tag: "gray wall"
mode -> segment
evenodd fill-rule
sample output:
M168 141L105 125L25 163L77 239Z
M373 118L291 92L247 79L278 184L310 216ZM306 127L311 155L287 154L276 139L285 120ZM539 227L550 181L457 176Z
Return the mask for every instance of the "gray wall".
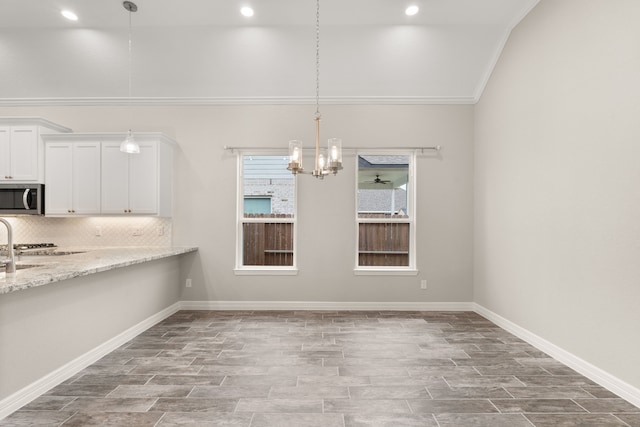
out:
M468 302L472 300L472 231L473 105L374 106L323 106L322 139L342 137L344 146L385 148L401 146L443 145L441 156L419 156L417 162L417 258L418 276L354 276L355 254L355 155L344 156L344 171L321 182L307 175L298 178L298 215L299 274L295 276L253 277L234 275L236 211L236 156L222 150L224 145L281 147L286 153L290 139L301 139L310 148L314 135L313 106L284 106L136 107L133 112L127 108L105 107L0 107L0 116L38 115L78 131L122 131L132 127L134 131L162 131L180 142L175 157L174 213L172 227L174 245L198 245L199 252L189 265L193 286L182 293L182 300L258 301L417 302ZM430 281L426 292L419 289L420 278Z
M475 301L483 306L638 388L640 377L638 326L640 322L640 225L640 44L640 2L633 0L543 0L513 32L480 103L476 107L475 156Z

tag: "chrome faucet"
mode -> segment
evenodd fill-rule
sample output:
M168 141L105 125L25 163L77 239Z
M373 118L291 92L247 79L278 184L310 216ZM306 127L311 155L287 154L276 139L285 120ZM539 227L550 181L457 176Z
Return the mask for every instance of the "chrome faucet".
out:
M0 261L6 265L6 273L7 275L15 273L16 271L13 244L13 232L11 224L6 220L0 217L0 222L4 224L7 228L8 240L7 248L8 252L8 259Z

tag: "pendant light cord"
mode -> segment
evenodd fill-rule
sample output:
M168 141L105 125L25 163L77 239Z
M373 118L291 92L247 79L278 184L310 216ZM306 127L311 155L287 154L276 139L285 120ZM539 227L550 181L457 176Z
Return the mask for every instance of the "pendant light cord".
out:
M128 40L128 102L129 108L131 111L132 99L132 13L137 12L138 8L136 4L130 1L124 1L123 6L129 13Z
M129 21L128 44L128 102L131 115L131 108L132 86L132 11L129 7Z

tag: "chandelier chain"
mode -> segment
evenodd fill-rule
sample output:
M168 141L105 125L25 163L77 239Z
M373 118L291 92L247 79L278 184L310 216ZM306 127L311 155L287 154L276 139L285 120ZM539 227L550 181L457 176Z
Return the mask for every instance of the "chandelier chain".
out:
M320 83L319 77L320 75L320 0L316 0L316 117L320 117L319 101Z

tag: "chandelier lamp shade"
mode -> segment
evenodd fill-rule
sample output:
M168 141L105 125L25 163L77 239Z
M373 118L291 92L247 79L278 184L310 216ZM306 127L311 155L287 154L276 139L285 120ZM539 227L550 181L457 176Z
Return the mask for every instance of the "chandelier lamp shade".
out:
M320 7L319 0L316 0L316 106L316 110L314 118L315 122L315 159L314 168L311 173L315 178L323 179L326 175L331 174L336 175L342 168L342 142L340 138L330 138L326 149L320 147L320 126L321 116L319 106L319 96L320 84L319 79L320 61ZM303 150L302 141L298 140L291 140L289 143L289 162L287 168L294 174L299 174L304 173L304 169L302 165Z
M128 55L128 99L129 109L131 109L132 83L132 35L131 14L137 11L138 9L137 5L130 1L123 1L123 7L129 12ZM120 151L129 154L136 154L140 153L140 148L134 137L132 130L130 128L125 139L120 146Z

